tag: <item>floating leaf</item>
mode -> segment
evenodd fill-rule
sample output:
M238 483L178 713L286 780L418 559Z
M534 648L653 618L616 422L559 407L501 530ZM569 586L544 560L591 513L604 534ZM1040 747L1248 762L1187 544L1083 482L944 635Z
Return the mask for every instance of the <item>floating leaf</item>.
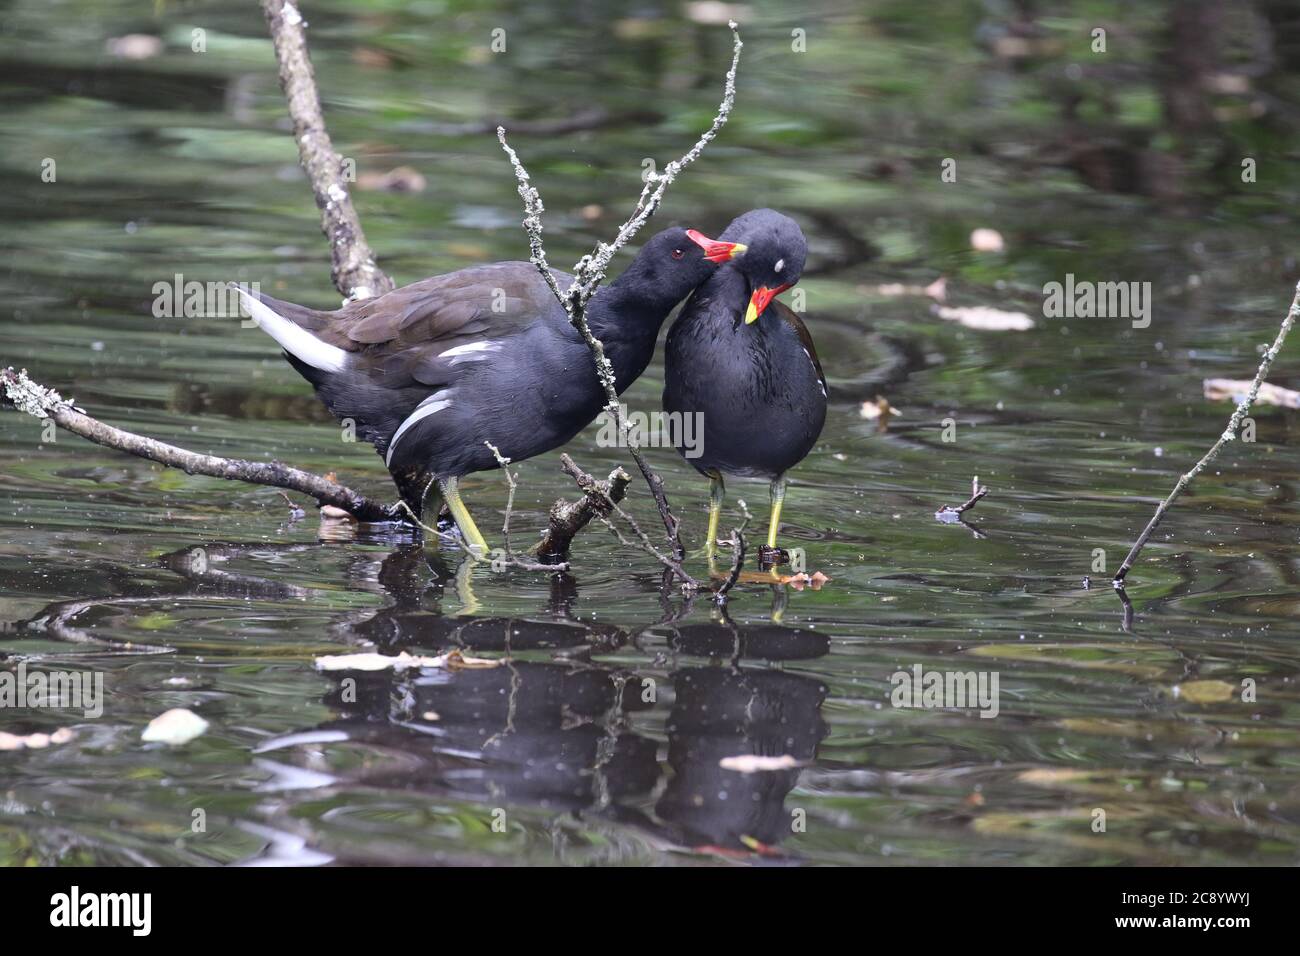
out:
M1234 698L1238 690L1236 686L1228 682L1217 680L1196 680L1173 686L1173 692L1175 697L1187 700L1197 704L1224 702Z
M208 721L186 709L175 708L165 712L152 720L142 733L142 741L164 743L174 746L182 745L202 735L209 727Z
M1022 331L1034 328L1034 321L1024 312L1010 312L982 306L964 307L954 307L940 306L935 310L941 318L958 322L969 328L986 331Z
M972 249L979 252L1002 252L1005 247L1003 236L996 230L989 228L976 228L970 235L969 241Z
M317 658L314 665L322 671L362 671L401 670L413 668L436 668L453 670L464 669L489 668L500 666L501 660L468 657L457 650L453 650L445 654L433 657L413 655L401 651L396 657L372 652L343 655L329 655Z
M1217 401L1230 400L1239 404L1247 396L1253 384L1252 380L1236 380L1221 378L1203 380L1204 397L1208 400ZM1255 404L1271 405L1300 410L1300 392L1265 382L1260 385Z
M772 756L745 754L721 758L718 764L721 768L747 774L766 771L776 771L797 768L805 764L790 755Z
M0 751L13 751L23 749L43 749L53 744L63 744L75 738L75 732L68 728L61 728L51 733L34 733L27 735L18 735L6 732L0 732Z

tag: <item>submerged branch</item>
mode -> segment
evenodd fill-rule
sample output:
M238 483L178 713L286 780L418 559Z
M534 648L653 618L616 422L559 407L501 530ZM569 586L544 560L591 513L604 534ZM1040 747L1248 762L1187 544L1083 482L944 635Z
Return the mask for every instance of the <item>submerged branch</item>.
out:
M1158 506L1154 514L1130 550L1113 579L1114 587L1119 588L1167 511L1198 474L1217 457L1224 444L1235 439L1237 430L1258 396L1262 385L1287 336L1300 313L1300 284L1297 284L1296 293L1273 343L1265 352L1249 390L1234 411L1224 431L1215 443L1193 467L1179 478L1172 491Z

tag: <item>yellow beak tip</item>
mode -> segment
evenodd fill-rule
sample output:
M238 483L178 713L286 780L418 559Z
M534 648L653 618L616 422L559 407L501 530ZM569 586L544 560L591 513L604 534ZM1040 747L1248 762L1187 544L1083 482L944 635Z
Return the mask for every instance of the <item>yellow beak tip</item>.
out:
M752 301L751 301L747 309L744 319L746 324L751 324L756 321L759 316L758 310Z
M738 243L733 246L730 258L735 258L744 254L748 249L747 245Z

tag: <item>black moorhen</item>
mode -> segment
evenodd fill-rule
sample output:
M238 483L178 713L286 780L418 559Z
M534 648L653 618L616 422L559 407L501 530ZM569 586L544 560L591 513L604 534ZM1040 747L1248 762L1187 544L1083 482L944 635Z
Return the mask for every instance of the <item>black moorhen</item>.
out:
M466 542L481 555L489 550L458 492L459 476L499 466L486 441L512 461L524 460L567 443L597 416L606 402L590 352L534 266L527 262L500 262L424 279L375 298L350 303L335 311L319 311L266 296L243 293L250 316L283 347L288 361L314 386L317 394L339 421L352 420L358 436L373 444L382 456L404 501L418 517L426 493L435 482ZM745 251L741 244L711 240L696 231L673 227L650 238L622 274L590 300L587 311L590 329L603 343L621 393L644 371L652 356L659 330L671 309L724 262ZM568 286L571 277L555 271L561 289Z
M686 459L712 482L706 555L713 559L724 488L723 474L769 480L772 494L767 548L774 551L785 489L785 472L808 455L822 431L827 407L826 381L808 330L794 312L772 299L799 281L806 256L806 240L794 220L767 208L743 214L730 224L718 241L743 242L748 248L744 256L716 271L692 295L670 331L666 342L664 409L672 413L702 413L701 445Z

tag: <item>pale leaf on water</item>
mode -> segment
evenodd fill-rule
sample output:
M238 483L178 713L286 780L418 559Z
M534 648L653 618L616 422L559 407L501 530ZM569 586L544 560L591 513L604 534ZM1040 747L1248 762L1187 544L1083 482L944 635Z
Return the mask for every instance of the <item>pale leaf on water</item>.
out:
M402 670L412 668L435 668L452 670L500 667L501 661L467 656L455 649L443 655L427 656L412 655L405 652L392 656L371 652L342 655L330 655L316 658L315 667L322 671L363 671Z
M785 770L803 766L804 762L789 755L774 756L756 755L745 754L721 758L718 764L721 768L748 774L757 772Z
M142 733L142 740L146 742L155 742L178 746L188 742L202 735L209 727L208 721L186 709L177 708L166 711L152 720Z
M936 308L936 313L942 318L952 321L956 321L969 328L986 331L1024 331L1034 328L1034 320L1022 312L1011 312L983 306L963 307L953 307L941 306Z

